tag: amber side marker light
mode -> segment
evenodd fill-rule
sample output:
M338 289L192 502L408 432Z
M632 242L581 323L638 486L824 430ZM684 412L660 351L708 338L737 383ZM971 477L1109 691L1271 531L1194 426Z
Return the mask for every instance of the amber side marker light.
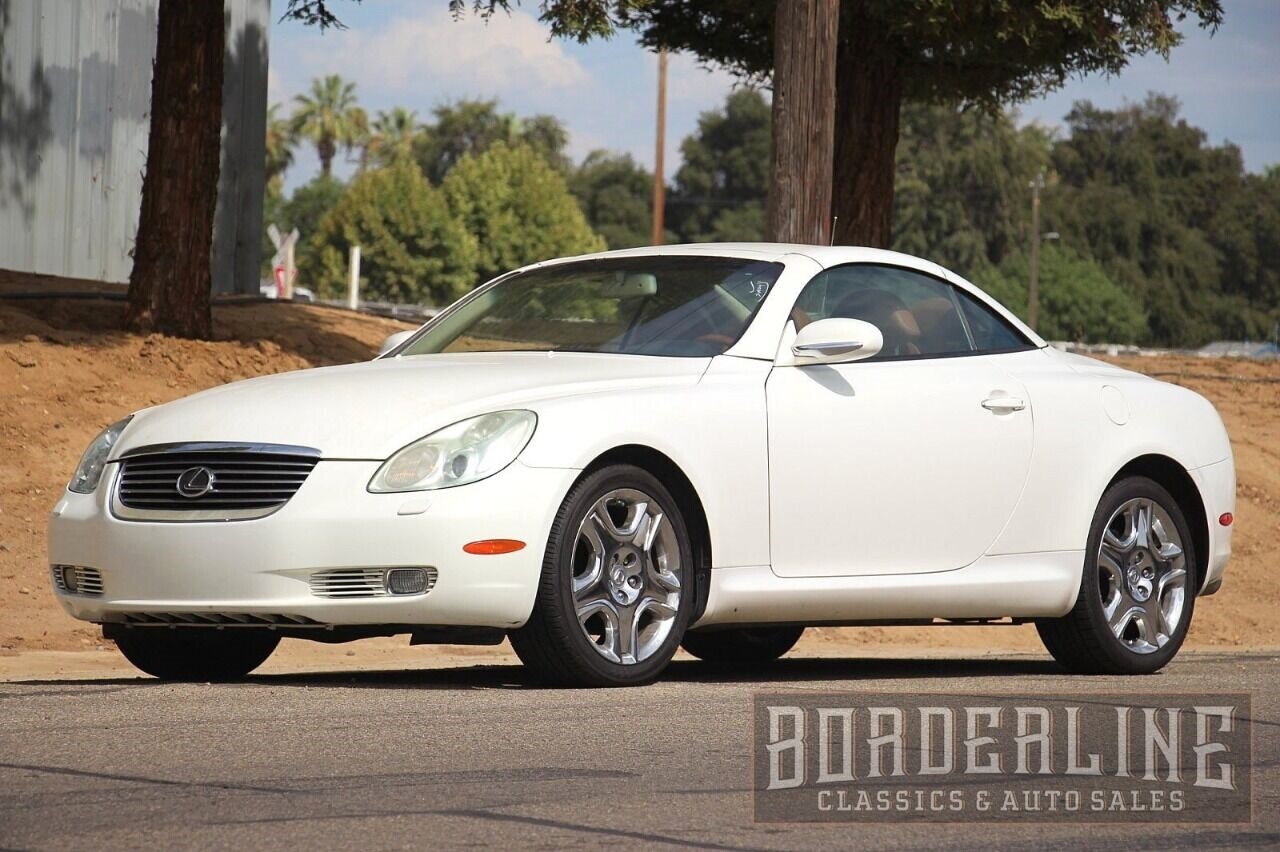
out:
M1226 527L1231 526L1234 519L1233 514L1228 512L1229 513L1223 513L1218 519L1221 526Z
M523 541L508 539L491 539L472 542L464 545L463 550L467 553L475 555L495 555L511 553L522 549L527 545Z

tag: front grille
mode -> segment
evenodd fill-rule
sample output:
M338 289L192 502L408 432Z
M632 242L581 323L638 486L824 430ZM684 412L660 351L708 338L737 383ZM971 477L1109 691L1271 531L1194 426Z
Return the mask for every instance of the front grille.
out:
M437 571L433 566L420 569L395 569L373 568L337 569L314 573L310 578L310 588L313 595L330 598L367 598L384 597L389 595L387 580L390 570L411 570L422 571L426 576L423 590L414 594L424 594L434 587L437 577Z
M122 623L138 626L205 626L214 625L227 627L242 626L253 627L276 626L299 627L322 627L326 625L311 619L300 615L221 612L124 612L117 616Z
M64 593L99 596L103 594L104 589L102 576L99 570L91 567L63 565L51 565L53 582L57 590Z
M123 458L116 488L117 503L127 517L143 517L161 514L179 519L191 515L210 519L264 516L285 504L299 489L319 460L319 454L298 447L305 452L287 452L233 445L200 444L198 449L149 452L144 448Z

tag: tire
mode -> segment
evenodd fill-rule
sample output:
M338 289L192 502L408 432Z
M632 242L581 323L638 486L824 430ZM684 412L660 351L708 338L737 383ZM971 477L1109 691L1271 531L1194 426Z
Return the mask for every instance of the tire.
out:
M772 662L783 656L798 642L804 631L803 627L780 626L776 627L759 627L687 632L681 645L688 653L707 663L724 666L742 666Z
M1159 671L1176 655L1187 634L1195 604L1196 555L1189 527L1178 505L1164 488L1146 477L1130 477L1111 486L1100 501L1091 526L1080 589L1073 609L1064 617L1036 620L1037 629L1048 651L1065 669L1078 674L1144 674Z
M553 521L534 608L527 624L509 634L513 648L535 679L548 684L576 687L615 687L640 685L654 680L669 663L688 626L695 598L695 569L687 527L672 496L657 478L643 469L628 465L612 465L585 476L570 490Z
M273 632L248 628L234 628L221 631L182 627L173 630L147 627L122 631L115 635L114 640L119 650L136 668L159 679L169 681L199 681L204 682L237 680L244 677L263 663L277 647L280 637Z

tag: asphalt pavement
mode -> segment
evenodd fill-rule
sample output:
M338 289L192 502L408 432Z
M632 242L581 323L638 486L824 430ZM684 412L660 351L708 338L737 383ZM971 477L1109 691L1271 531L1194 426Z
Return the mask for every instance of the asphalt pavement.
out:
M530 688L516 666L262 676L232 685L170 685L140 678L0 682L0 848L270 847L461 848L652 847L726 849L877 848L1130 849L1280 847L1280 654L1185 654L1162 674L1141 678L1068 677L1042 656L1016 655L981 659L794 659L751 672L715 672L696 662L676 662L663 682L641 689L562 691ZM1048 692L1252 692L1254 720L1254 822L1250 825L945 824L754 824L751 785L752 695L768 690L827 692L845 690L1009 695Z

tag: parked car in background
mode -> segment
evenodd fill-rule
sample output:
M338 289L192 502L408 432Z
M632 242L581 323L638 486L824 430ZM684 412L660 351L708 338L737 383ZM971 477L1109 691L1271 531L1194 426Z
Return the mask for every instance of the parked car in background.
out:
M334 641L403 633L423 642L499 642L505 637L538 678L567 685L638 685L659 676L679 645L706 661L757 664L780 657L810 625L1034 622L1051 654L1072 672L1153 672L1171 661L1187 634L1197 597L1217 591L1230 552L1235 470L1225 429L1210 403L1186 389L1054 349L971 283L925 259L864 248L737 244L636 249L534 264L482 286L416 331L395 336L375 361L251 379L131 414L94 439L53 511L48 551L58 598L72 616L97 623L138 668L162 678L242 677L266 659L283 635Z

